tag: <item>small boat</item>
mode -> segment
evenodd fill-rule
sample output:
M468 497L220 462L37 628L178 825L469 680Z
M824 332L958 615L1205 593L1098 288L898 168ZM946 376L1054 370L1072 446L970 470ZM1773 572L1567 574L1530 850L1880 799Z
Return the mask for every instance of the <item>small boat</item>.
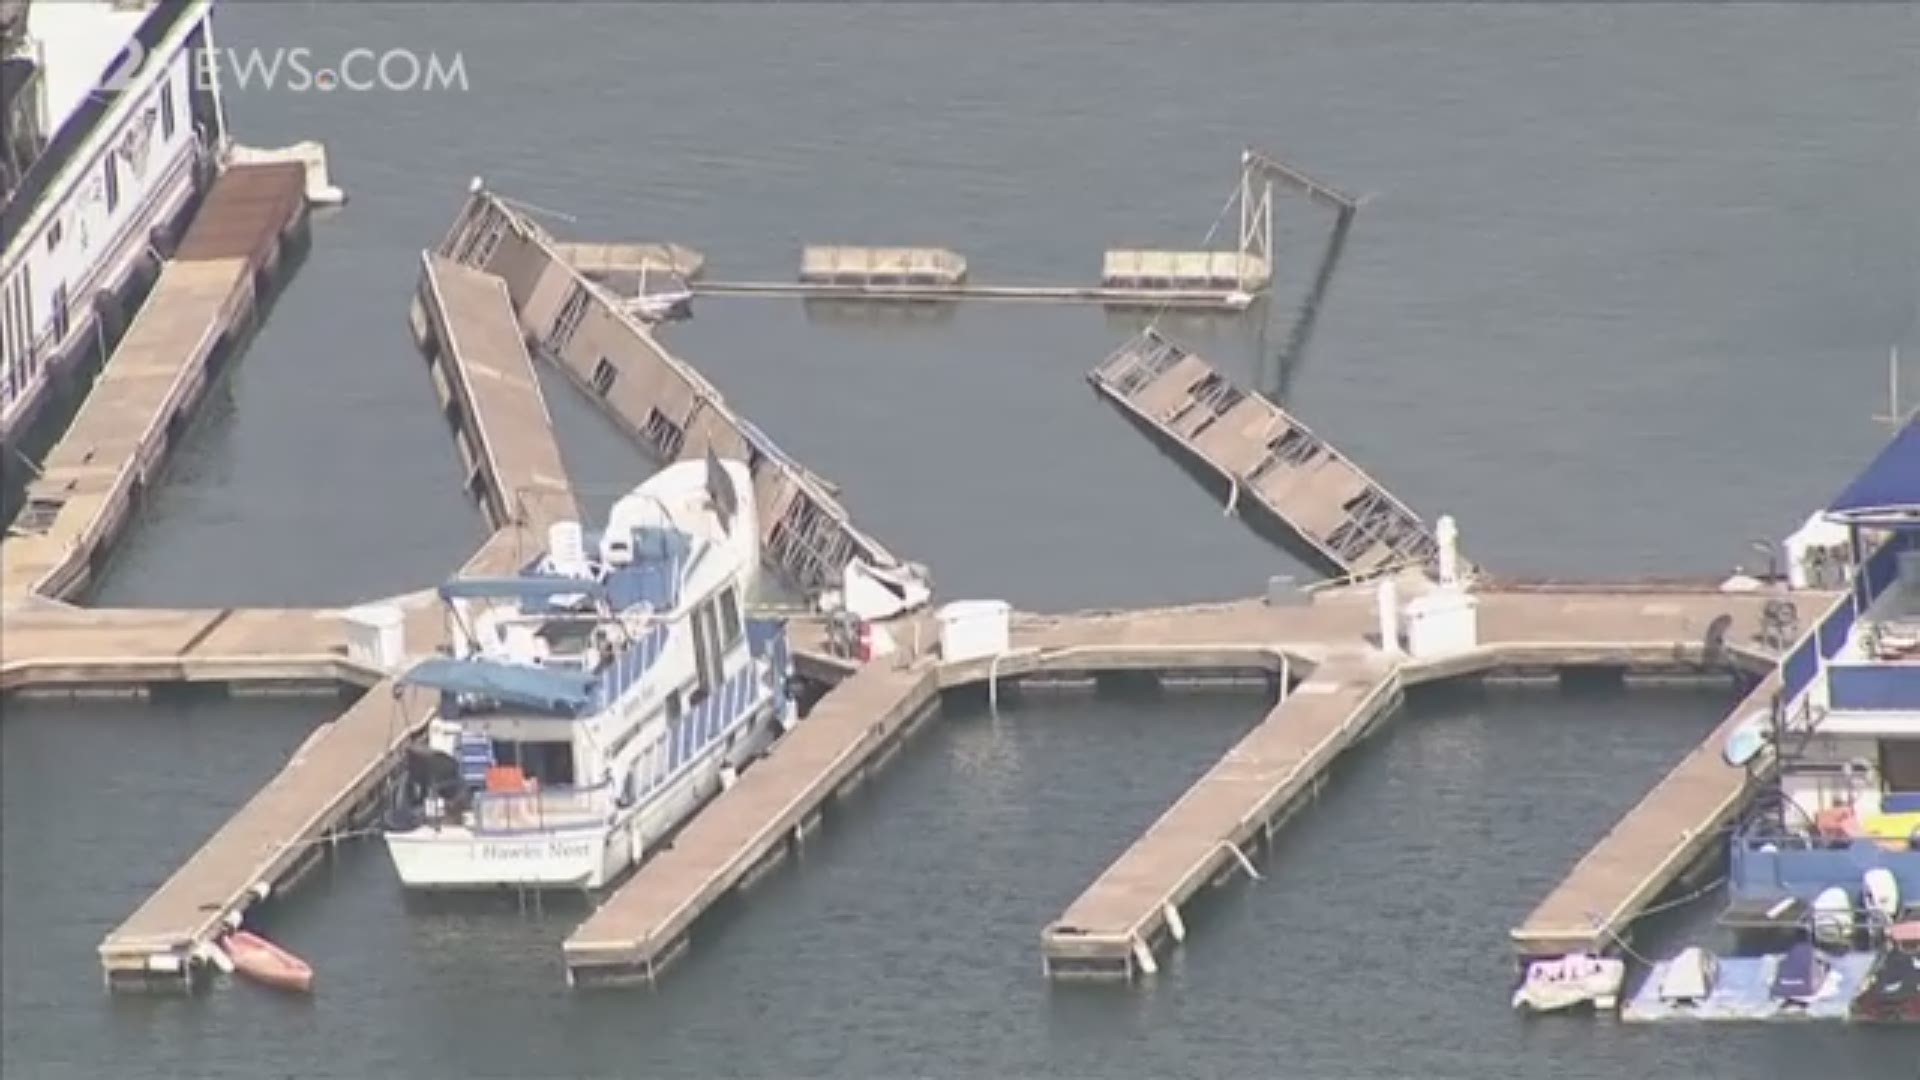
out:
M1807 1006L1824 995L1830 968L1829 960L1808 943L1803 942L1793 946L1778 962L1771 988L1771 995L1780 1004L1786 1006Z
M313 975L311 967L304 961L264 938L244 930L235 930L225 937L223 945L237 972L265 985L280 989L304 993L311 991Z
M1895 948L1883 954L1867 984L1851 1002L1851 1017L1857 1020L1887 1022L1920 1023L1920 955Z
M1521 984L1513 993L1512 1006L1516 1009L1545 1013L1565 1010L1590 1003L1597 1009L1609 1010L1615 1008L1625 973L1624 961L1577 952L1554 959L1530 962Z
M1729 765L1736 768L1745 768L1766 748L1771 730L1771 714L1769 710L1760 710L1748 715L1728 734L1722 749L1723 760Z
M1711 995L1718 976L1718 959L1713 953L1699 947L1689 947L1676 956L1667 967L1660 981L1658 990L1659 1000L1670 1004L1690 1006L1703 1002Z
M1814 900L1811 917L1812 933L1815 943L1829 948L1842 949L1852 940L1855 924L1852 898L1843 887L1835 886L1822 891Z

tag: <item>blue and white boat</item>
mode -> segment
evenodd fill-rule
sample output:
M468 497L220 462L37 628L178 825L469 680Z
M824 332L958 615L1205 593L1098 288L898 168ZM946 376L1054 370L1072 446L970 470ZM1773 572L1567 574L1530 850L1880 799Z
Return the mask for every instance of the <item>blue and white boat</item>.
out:
M1729 882L1733 901L1755 906L1791 899L1809 905L1830 889L1844 889L1857 906L1882 915L1920 899L1920 417L1910 419L1881 454L1822 515L1829 529L1844 529L1845 593L1802 637L1783 661L1779 714L1770 737L1779 767L1775 789L1742 824L1732 839Z
M400 879L407 888L600 888L646 857L657 843L754 760L795 718L784 624L744 617L760 559L748 468L709 458L673 464L613 505L605 531L591 541L575 521L552 526L548 551L516 578L456 579L441 587L455 641L453 654L418 663L400 682L440 693L425 746L414 751L389 813L385 839Z

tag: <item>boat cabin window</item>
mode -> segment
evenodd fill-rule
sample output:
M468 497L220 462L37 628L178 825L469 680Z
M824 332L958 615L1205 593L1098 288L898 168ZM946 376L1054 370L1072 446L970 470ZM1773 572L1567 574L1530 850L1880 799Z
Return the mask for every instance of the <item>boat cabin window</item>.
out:
M574 786L576 782L572 745L564 741L493 740L494 760L498 765L517 766L525 779L535 781L541 788L566 787Z
M695 609L692 619L696 664L697 684L690 697L691 703L697 705L718 688L722 681L722 666L723 648L717 623L717 610L714 603L710 601Z
M743 631L735 589L729 586L719 594L719 619L722 650L729 650L739 641Z
M1920 793L1920 740L1883 740L1880 744L1880 769L1885 788L1889 791L1901 793Z

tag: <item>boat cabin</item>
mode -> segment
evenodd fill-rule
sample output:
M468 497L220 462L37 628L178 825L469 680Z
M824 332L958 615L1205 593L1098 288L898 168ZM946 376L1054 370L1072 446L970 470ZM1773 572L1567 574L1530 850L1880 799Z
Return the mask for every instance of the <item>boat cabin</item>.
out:
M530 816L548 824L569 818L596 819L640 796L649 785L665 779L696 750L697 734L716 734L721 706L744 707L753 678L741 576L728 548L666 526L646 526L589 538L573 522L553 526L549 550L512 577L454 579L438 589L450 622L452 654L420 662L402 682L439 691L439 705L429 728L429 751L440 758L442 801L469 804L476 829L513 828Z
M1794 896L1807 901L1836 884L1858 891L1864 871L1889 869L1905 897L1920 897L1920 418L1911 419L1884 451L1825 512L1826 519L1846 531L1851 566L1842 596L1795 645L1782 664L1783 690L1775 738L1780 766L1776 797L1742 827L1733 847L1734 890L1749 897Z

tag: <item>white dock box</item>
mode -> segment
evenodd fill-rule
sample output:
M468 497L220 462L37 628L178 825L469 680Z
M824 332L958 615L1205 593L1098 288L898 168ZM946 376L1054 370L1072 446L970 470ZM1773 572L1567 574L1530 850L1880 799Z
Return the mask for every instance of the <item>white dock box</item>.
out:
M990 657L1008 651L1010 636L1010 605L1003 601L980 600L950 602L938 610L941 656L945 661L954 662Z
M396 605L374 604L349 609L343 616L347 631L348 657L356 663L390 672L396 671L405 661L404 614Z
M1411 600L1404 608L1407 652L1416 659L1453 654L1477 647L1477 599L1468 594L1446 590L1439 590Z

